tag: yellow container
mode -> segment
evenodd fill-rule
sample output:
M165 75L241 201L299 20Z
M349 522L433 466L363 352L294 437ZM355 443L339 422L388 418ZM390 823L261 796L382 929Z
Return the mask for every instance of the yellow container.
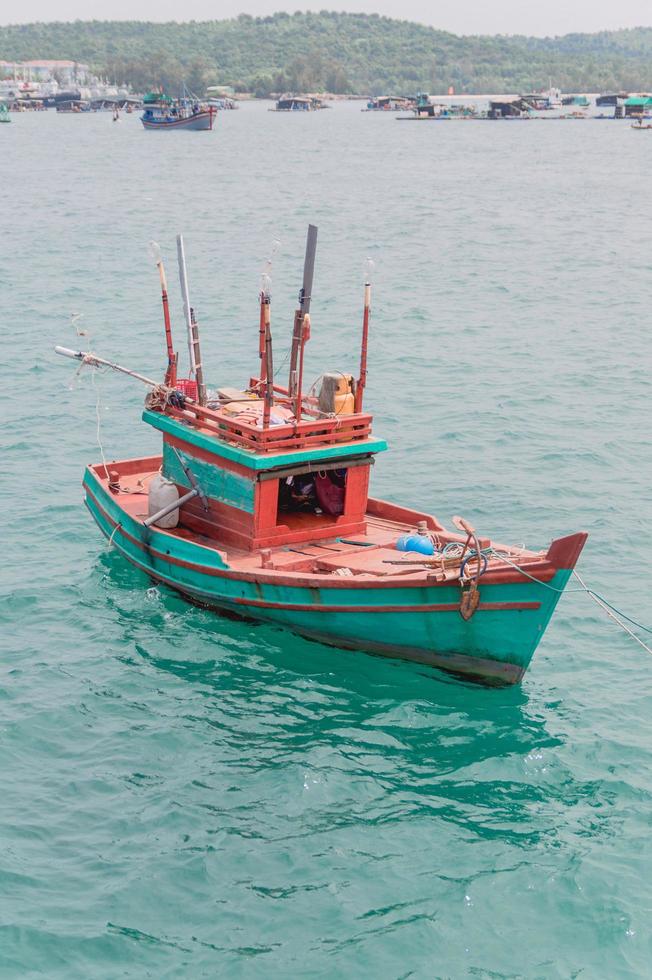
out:
M354 413L353 377L350 375L339 375L335 397L335 415L349 415Z

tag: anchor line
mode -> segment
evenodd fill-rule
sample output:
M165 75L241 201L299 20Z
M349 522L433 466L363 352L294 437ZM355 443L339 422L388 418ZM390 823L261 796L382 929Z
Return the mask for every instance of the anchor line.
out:
M577 571L573 568L573 575L579 582L581 587L576 589L559 589L547 583L540 581L510 560L503 554L491 549L492 556L513 567L526 577L552 591L558 594L564 593L585 593L604 610L609 617L615 622L631 637L648 652L652 655L652 648L645 643L634 631L629 628L623 620L627 620L632 625L648 634L652 634L652 629L636 621L620 610L598 593L588 587Z

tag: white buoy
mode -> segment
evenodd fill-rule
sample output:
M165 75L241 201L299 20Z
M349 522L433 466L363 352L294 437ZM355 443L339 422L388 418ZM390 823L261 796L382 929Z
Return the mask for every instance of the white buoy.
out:
M161 511L178 503L179 499L179 493L174 483L168 480L159 473L149 482L148 509L148 518L155 516ZM172 528L177 527L179 519L179 507L173 507L170 512L155 521L156 526L163 528Z

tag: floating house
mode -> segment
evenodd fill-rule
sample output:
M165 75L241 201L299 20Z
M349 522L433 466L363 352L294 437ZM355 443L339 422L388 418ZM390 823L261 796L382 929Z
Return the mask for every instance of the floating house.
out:
M319 97L306 95L307 96L283 95L277 102L274 111L284 112L289 111L313 111L328 108Z
M652 114L652 97L645 95L639 96L632 96L626 99L623 104L623 113L625 117L642 117Z
M414 106L415 100L406 97L380 96L378 97L370 98L364 111L397 111L410 109Z
M521 98L510 100L494 100L490 101L487 117L491 119L510 118L518 118L527 117L531 111L531 107L525 99Z

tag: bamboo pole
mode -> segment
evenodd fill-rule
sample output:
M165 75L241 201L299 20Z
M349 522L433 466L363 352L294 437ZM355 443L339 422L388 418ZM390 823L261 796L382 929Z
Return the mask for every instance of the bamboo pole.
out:
M165 333L168 362L168 367L165 376L165 384L173 388L176 383L176 377L177 357L174 351L172 337L166 276L159 245L155 242L151 240L150 245L150 250L154 259L159 272L164 320Z
M364 301L363 324L361 344L360 365L360 372L356 387L354 403L354 409L356 413L362 412L364 390L366 386L367 374L367 358L371 292L371 272L373 263L368 259L367 266L367 272L364 293Z

